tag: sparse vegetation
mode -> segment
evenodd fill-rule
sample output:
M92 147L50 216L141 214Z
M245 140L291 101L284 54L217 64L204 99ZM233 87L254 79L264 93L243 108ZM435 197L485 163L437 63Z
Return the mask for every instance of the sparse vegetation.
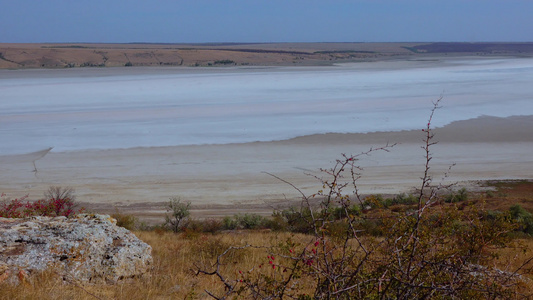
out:
M224 228L229 230L236 229L257 229L265 227L266 219L260 215L254 214L238 214L231 217L224 217L223 222Z
M468 198L468 194L466 188L462 188L456 192L450 192L445 198L445 202L450 203L462 202L467 200Z
M81 64L80 63L80 67L105 67L105 63L97 63L89 62L85 62ZM128 65L128 63L127 62L125 66L132 66L132 64Z
M314 234L303 234L283 230L274 232L251 230L228 231L221 233L223 229L221 220L209 219L195 222L197 226L216 228L211 232L204 230L198 232L186 231L176 233L156 227L146 231L137 231L133 233L153 247L154 267L150 278L136 279L115 285L83 285L78 283L64 284L56 274L42 273L26 284L15 286L4 283L0 283L0 299L146 299L155 298L200 299L210 298L206 290L216 295L224 295L224 285L215 282L211 276L196 276L192 269L200 267L210 267L214 261L230 247L258 246L244 249L231 249L221 258L221 262L225 263L224 272L231 284L238 283L242 288L246 281L254 279L273 280L286 276L285 268L291 261L290 254L298 258L307 247L306 255L314 254L313 249L322 257L322 243L315 247ZM482 218L482 222L485 232L494 230L502 222L509 222L512 230L520 230L513 223L509 209L514 203L507 203L507 209L492 210L500 199L496 198L487 203L486 214L478 214L486 209L480 205L487 200L483 194L469 193L468 205L462 209L470 211L469 216L474 219L457 222L453 220L461 214L458 203L441 203L437 210L442 213L453 212L447 219L440 217L424 226L426 232L430 225L439 225L435 228L431 228L435 235L443 231L460 230L462 235L475 233L469 224L476 218ZM507 236L499 247L484 247L494 267L503 271L521 268L523 263L532 257L533 239L526 235ZM360 205L356 205L361 222L360 229L366 234L360 239L380 241L383 235L383 222L395 207L365 210L360 211ZM533 200L530 193L528 198L520 195L527 189L533 188L533 183L523 182L519 184L507 183L499 184L500 188L505 189L511 201ZM511 281L508 289L521 289L525 300L533 289L533 277L527 267L520 272L524 282L513 286ZM298 285L303 300L305 294L313 296L315 280L300 276ZM269 219L272 225L285 223L276 221L276 216L283 212L277 211ZM340 242L330 237L326 236L328 247ZM299 209L285 210L297 215ZM398 204L407 209L411 204ZM306 270L314 270L314 263ZM382 229L374 232L372 226ZM470 299L479 297L470 294ZM524 213L517 209L519 215ZM382 215L381 220L375 217ZM447 220L444 224L439 220Z
M235 61L227 59L225 60L218 60L214 61L214 64L217 65L234 65L236 64Z

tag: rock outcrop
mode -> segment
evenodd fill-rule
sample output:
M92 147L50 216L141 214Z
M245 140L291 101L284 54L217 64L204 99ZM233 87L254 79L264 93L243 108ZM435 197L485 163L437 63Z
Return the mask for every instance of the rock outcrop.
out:
M151 247L137 238L134 234L123 228L116 226L116 220L106 215L82 214L72 218L58 217L34 217L22 219L14 219L0 218L0 281L17 282L26 278L37 272L49 270L65 279L80 282L115 282L121 279L147 275L152 265Z

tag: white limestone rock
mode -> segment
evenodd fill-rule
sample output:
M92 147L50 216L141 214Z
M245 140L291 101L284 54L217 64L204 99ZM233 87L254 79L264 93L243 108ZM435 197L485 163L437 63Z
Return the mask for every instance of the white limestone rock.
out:
M107 215L81 214L73 218L57 217L35 217L20 219L0 218L0 282L7 280L17 282L29 277L34 273L39 271L50 270L66 279L81 282L115 282L122 279L147 275L152 265L151 247L137 238L134 234L124 228L116 226L116 220Z

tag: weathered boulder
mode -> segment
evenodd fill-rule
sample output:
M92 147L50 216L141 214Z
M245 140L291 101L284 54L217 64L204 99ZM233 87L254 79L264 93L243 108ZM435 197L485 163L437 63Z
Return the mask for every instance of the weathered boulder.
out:
M151 247L126 229L116 226L116 220L106 215L82 214L72 218L58 217L34 217L22 219L14 219L0 218L0 282L7 280L15 282L28 277L39 271L50 270L66 279L81 282L115 282L121 279L147 275L152 265Z

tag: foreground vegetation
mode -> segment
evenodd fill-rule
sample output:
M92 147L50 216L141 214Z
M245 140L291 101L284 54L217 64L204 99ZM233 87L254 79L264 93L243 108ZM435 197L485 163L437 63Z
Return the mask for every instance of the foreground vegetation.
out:
M147 231L133 231L138 237L153 247L154 267L151 278L131 279L116 285L83 285L75 283L66 284L54 274L43 274L30 282L18 286L0 285L0 299L204 299L209 297L205 290L217 295L225 294L225 290L215 277L197 274L198 267L211 267L218 256L232 246L256 245L256 248L232 251L225 258L224 274L229 279L238 281L262 274L273 279L280 278L286 274L282 265L286 262L291 250L295 253L304 249L312 235L290 232L259 229L253 230L221 230L214 233L197 231L190 228L177 233L157 227ZM510 217L510 208L514 205L518 205L531 211L533 203L533 183L528 181L487 182L495 190L478 193L469 193L466 200L454 203L441 203L442 210L460 210L475 211L476 207L484 203L484 211L494 213L498 211ZM488 253L494 254L492 265L502 270L519 268L524 261L533 256L533 240L530 235L520 231L518 227L514 227L502 247L487 247ZM532 277L530 271L524 269L524 280L520 288L524 297L500 297L507 298L526 299L533 287ZM312 294L316 281L310 278L299 285L302 294ZM288 240L295 246L287 250L287 255L278 256L273 253L279 245L287 245ZM399 204L379 211L384 214L410 206ZM374 239L381 240L378 234ZM272 265L281 266L273 269ZM373 235L365 237L371 239Z
M199 270L213 271L213 267L220 256L220 273L234 288L234 292L242 298L254 298L249 294L245 294L252 286L262 288L262 296L276 295L292 273L294 296L304 299L312 297L318 288L320 275L316 272L323 269L316 265L324 255L334 258L342 248L330 248L347 243L356 250L358 241L342 239L346 224L346 214L337 206L321 217L330 216L327 230L317 239L307 220L310 211L296 208L274 213L271 218L263 218L256 215L237 215L220 220L192 220L185 217L177 233L170 227L157 226L148 230L134 230L135 234L153 247L154 268L150 278L133 278L116 285L84 285L74 282L65 282L55 274L45 273L19 286L1 285L0 299L203 299L209 297L208 292L214 295L223 295L229 291L219 278L202 274ZM533 241L531 234L533 199L533 181L502 181L484 183L491 189L485 192L469 193L460 190L452 193L443 194L432 208L434 212L420 229L431 238L432 244L424 244L426 255L432 254L445 258L450 252L461 257L475 258L477 264L492 267L497 273L480 279L488 286L494 283L495 275L503 274L509 278L509 284L492 296L498 298L525 299L532 295L533 285L530 265L522 265L532 257ZM362 210L358 203L347 210L359 219L358 230L365 230L360 236L362 243L382 245L385 251L378 251L376 257L380 260L391 256L383 243L391 235L389 224L392 216L414 210L416 205L413 195L400 195L388 198L376 195L364 198ZM116 213L120 224L126 226L135 226L135 217ZM486 298L480 291L473 290L469 294L460 297ZM472 270L471 281L487 270ZM361 259L345 261L348 268ZM521 277L516 277L512 270L520 270ZM362 252L354 252L355 257L361 257ZM458 239L438 240L445 237ZM474 256L463 251L478 253ZM436 283L436 278L428 277ZM175 198L175 203L182 203Z

